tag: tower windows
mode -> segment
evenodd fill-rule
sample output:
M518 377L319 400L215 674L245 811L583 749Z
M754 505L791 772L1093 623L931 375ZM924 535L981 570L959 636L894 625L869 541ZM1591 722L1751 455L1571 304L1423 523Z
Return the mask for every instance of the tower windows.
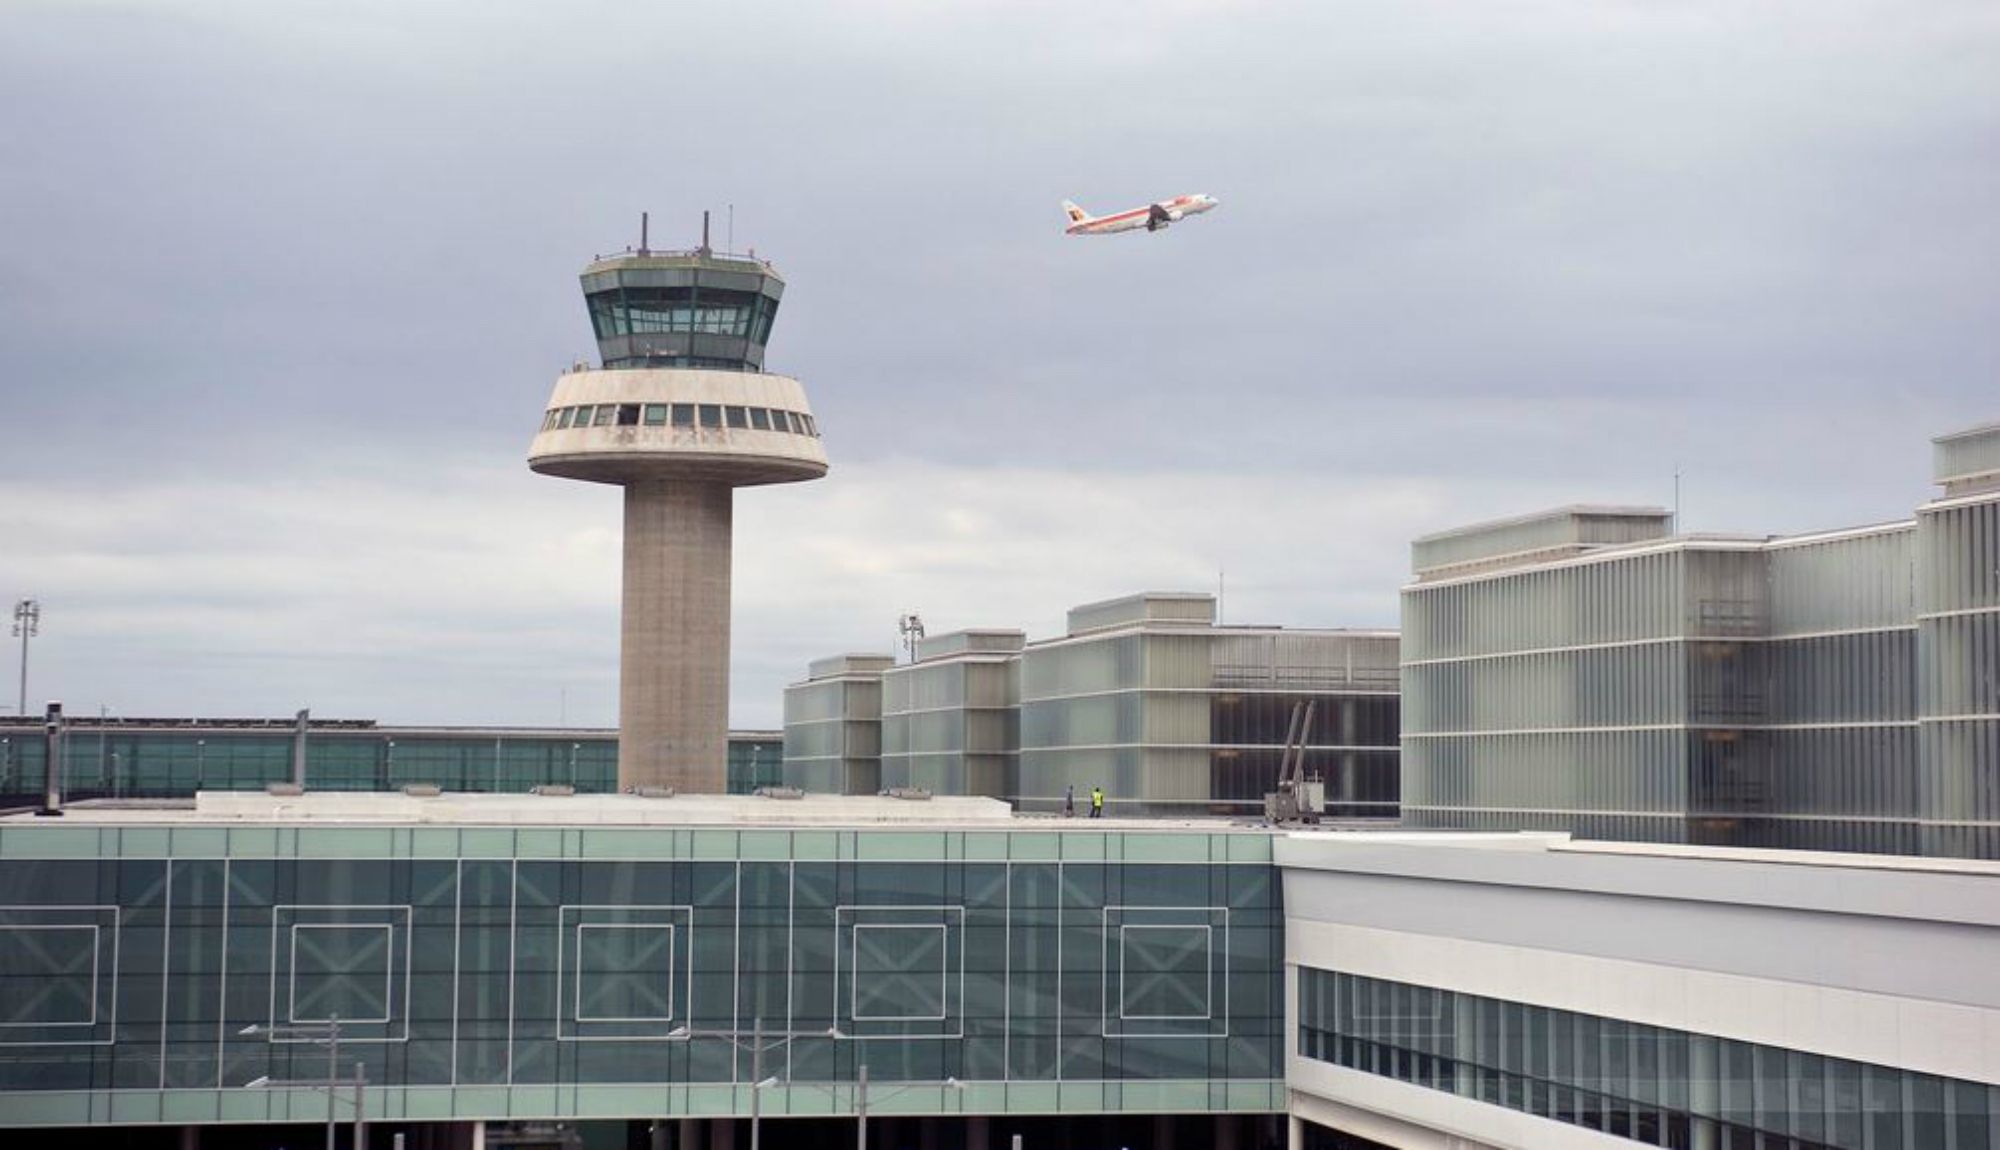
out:
M660 427L773 431L819 438L817 425L810 414L768 408L713 404L671 403L577 405L546 411L541 431L607 426L630 427Z

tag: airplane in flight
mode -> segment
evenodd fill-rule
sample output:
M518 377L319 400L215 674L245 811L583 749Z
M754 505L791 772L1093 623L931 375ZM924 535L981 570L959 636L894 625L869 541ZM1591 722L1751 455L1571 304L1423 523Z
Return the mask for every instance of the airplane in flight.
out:
M1062 205L1071 223L1064 231L1070 235L1108 234L1143 228L1150 232L1155 232L1187 217L1206 212L1216 207L1219 201L1212 196L1204 194L1189 194L1155 202L1143 207L1101 216L1093 216L1073 202L1065 200Z

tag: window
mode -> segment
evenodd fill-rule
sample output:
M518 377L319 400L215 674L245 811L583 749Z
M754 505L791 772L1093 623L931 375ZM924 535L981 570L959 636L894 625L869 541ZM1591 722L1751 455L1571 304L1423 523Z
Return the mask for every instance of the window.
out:
M812 417L808 414L801 414L800 418L804 425L806 434L815 437L819 436L815 424Z
M579 428L589 426L594 410L593 406L585 405L573 409L573 417L570 426Z
M700 425L705 428L718 428L722 426L721 406L713 404L701 404L700 409Z
M730 406L725 409L726 422L729 427L737 429L747 428L748 424L745 408L738 406Z
M760 430L771 430L771 424L767 408L748 408L748 414L752 428Z
M802 434L802 428L795 414L788 411L783 412L774 412L775 415L781 416L785 426L792 434Z
M609 426L613 424L617 414L617 407L613 405L598 405L595 410L592 426Z
M638 426L640 421L640 406L636 404L625 404L619 406L617 410L617 425L623 427Z
M643 422L645 426L662 426L666 424L668 417L668 406L663 404L645 404Z
M1861 1147L1864 1123L1874 1127L1868 1146L1944 1146L1945 1093L1975 1136L1961 1144L1984 1145L1992 1108L1987 1085L1810 1055L1805 1052L1304 967L1299 970L1299 1048L1305 1056L1593 1129L1651 1145L1672 1147L1778 1145ZM1898 1134L1917 1130L1916 1141L1899 1141Z
M694 413L694 404L673 404L672 409L672 425L676 427L693 427L695 422Z

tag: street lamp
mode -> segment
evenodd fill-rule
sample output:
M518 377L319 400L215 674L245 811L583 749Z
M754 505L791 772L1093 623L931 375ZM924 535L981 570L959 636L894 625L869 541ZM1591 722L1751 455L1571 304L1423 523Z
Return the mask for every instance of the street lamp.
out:
M871 1091L867 1064L862 1062L857 1065L855 1085L855 1097L857 1121L857 1150L867 1150L868 1105ZM877 1100L886 1100L911 1090L932 1088L933 1084L926 1082L912 1082L902 1084L876 1094ZM947 1076L938 1086L946 1090L961 1091L967 1088L965 1083L954 1076ZM834 1093L832 1085L815 1083L788 1083L788 1085L804 1085ZM837 1040L854 1037L835 1027L826 1033Z
M348 1082L339 1075L340 1024L335 1014L324 1023L308 1023L279 1026L252 1024L237 1032L243 1037L264 1036L274 1041L302 1041L328 1047L329 1055L326 1078L322 1080L281 1080L262 1075L244 1085L249 1089L324 1089L328 1095L326 1130L326 1150L336 1150L337 1123L336 1106L341 1088ZM365 1071L362 1063L357 1060L352 1081L354 1116L353 1150L366 1150L365 1115Z
M857 1068L857 1150L867 1150L868 1105L870 1092L867 1063L860 1063ZM927 1083L908 1083L892 1089L879 1097L885 1100L907 1091L931 1085ZM942 1083L944 1089L961 1091L965 1089L965 1083L949 1075Z
M671 1030L666 1036L668 1040L679 1041L695 1038L717 1038L728 1042L736 1049L748 1048L751 1054L751 1127L750 1150L760 1150L761 1090L784 1080L775 1076L767 1078L762 1074L762 1054L767 1047L788 1042L795 1038L825 1038L838 1037L837 1029L765 1032L759 1015L754 1021L746 1044L744 1031L736 1030L698 1030L684 1024Z

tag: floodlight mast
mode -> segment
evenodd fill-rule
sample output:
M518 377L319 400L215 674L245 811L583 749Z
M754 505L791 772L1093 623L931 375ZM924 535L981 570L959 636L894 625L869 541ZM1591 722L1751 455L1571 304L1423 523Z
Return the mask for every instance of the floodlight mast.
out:
M29 597L20 600L14 605L12 634L21 640L20 666L17 713L25 718L27 694L29 647L29 640L38 635L41 610L39 600Z

